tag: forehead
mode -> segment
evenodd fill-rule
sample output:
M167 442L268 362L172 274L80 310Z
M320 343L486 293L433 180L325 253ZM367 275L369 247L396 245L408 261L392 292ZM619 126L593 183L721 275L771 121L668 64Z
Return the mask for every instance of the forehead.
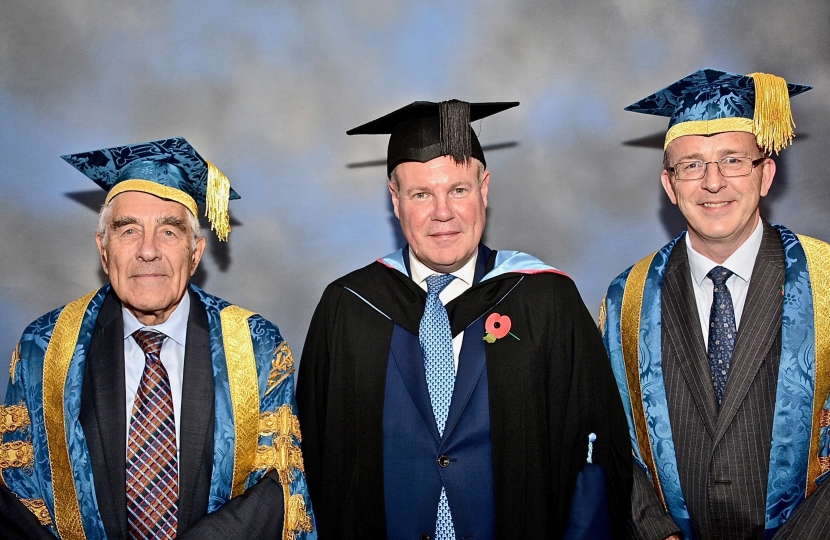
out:
M112 218L116 219L124 217L131 217L139 220L146 219L154 220L159 217L170 216L186 220L188 211L185 206L177 202L160 198L151 194L135 191L128 191L115 196L112 201Z
M402 188L412 187L422 185L464 182L474 182L478 177L478 160L472 158L466 163L456 164L451 156L442 156L423 163L413 161L400 163L396 168L395 172Z
M702 135L688 135L680 137L671 142L667 150L670 157L677 158L698 154L706 156L729 151L737 151L744 152L750 155L758 150L756 138L753 134L745 132L724 132L708 136Z

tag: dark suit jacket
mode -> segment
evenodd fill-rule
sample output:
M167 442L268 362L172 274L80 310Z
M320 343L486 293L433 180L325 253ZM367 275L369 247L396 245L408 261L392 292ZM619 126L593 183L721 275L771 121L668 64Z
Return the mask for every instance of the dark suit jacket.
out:
M753 269L721 408L718 412L694 295L684 239L677 243L668 261L663 288L662 307L663 370L681 487L698 538L763 539L770 449L781 343L782 289L785 277L784 255L780 235L765 222L762 243ZM632 534L635 538L660 539L679 530L662 508L645 473L636 466L632 505ZM830 536L830 491L827 483L800 505L775 538L822 538Z
M225 540L246 536L253 538L277 538L281 536L283 517L283 494L276 471L272 471L256 485L211 514L207 515L213 459L214 407L214 387L207 315L197 295L190 293L191 297L185 352L180 428L178 537ZM98 505L107 536L110 540L128 537L126 501L126 435L123 323L120 302L111 291L105 299L98 316L86 362L80 418L89 450ZM3 538L54 538L6 488L0 495L0 532Z

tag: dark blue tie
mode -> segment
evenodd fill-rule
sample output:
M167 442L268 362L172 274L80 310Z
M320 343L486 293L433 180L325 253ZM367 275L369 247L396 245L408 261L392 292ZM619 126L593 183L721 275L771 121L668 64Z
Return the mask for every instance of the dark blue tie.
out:
M443 436L446 421L452 397L455 379L455 372L451 330L447 312L439 297L440 292L454 279L454 275L434 275L427 278L427 296L424 314L420 322L419 337L425 368L427 385L439 434ZM454 540L455 536L452 518L445 490L442 486L437 513L435 539L440 540Z
M737 333L735 315L730 291L726 286L726 281L733 275L731 271L721 266L717 266L706 275L714 283L713 300L710 313L709 326L708 349L707 354L718 406L720 408L726 384L736 337Z

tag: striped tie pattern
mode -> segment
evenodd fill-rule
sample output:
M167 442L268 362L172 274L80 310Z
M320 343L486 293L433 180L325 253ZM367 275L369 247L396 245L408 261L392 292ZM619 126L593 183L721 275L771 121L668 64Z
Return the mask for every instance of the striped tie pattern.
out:
M427 278L427 296L424 314L419 326L419 338L425 365L427 385L439 434L443 435L454 388L455 374L451 329L446 309L440 301L439 293L454 280L454 275L434 275ZM452 518L445 490L442 486L437 512L435 540L455 540L455 535Z
M134 402L130 424L127 454L126 484L129 535L130 539L171 539L176 537L178 492L178 471L175 427L172 394L167 373L160 360L160 349L166 336L162 333L150 330L138 330L131 335L145 353L145 367Z

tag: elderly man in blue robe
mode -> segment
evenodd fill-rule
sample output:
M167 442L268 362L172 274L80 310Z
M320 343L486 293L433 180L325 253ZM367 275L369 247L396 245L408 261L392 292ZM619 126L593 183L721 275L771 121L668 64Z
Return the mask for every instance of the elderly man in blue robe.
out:
M27 327L13 355L5 406L0 408L3 459L0 463L0 535L4 538L129 539L146 538L317 538L307 494L293 394L293 358L276 325L256 314L211 295L189 282L207 245L197 221L197 203L205 203L216 234L224 241L229 231L228 200L239 198L223 174L198 154L182 137L65 156L63 158L108 192L96 239L108 285L45 315Z

